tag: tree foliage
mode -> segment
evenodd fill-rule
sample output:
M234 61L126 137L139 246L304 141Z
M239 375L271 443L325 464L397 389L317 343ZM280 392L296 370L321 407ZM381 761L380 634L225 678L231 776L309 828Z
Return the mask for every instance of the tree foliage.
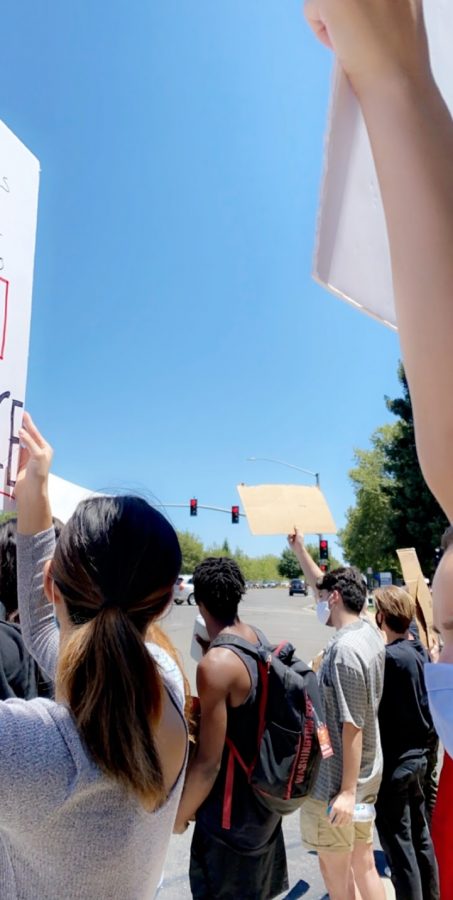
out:
M299 577L301 574L301 569L298 561L295 555L289 547L284 549L278 562L278 572L281 578L293 579Z
M448 523L443 513L423 479L416 452L413 416L409 391L403 368L400 364L399 377L402 388L402 396L395 399L386 398L387 407L397 418L396 422L377 429L371 437L371 450L355 450L355 466L349 474L353 484L356 503L347 512L346 525L339 535L346 559L364 571L370 566L375 571L388 570L400 575L396 548L415 547L423 570L427 576L432 574L435 547L439 545L442 532Z
M296 556L290 548L285 548L282 553L278 565L278 570L280 577L291 579L301 576L302 571ZM319 549L319 545L308 543L305 546L312 559L320 566ZM329 549L329 570L342 566L341 563L331 554Z
M403 367L400 363L398 375L402 388L402 396L396 399L385 398L387 407L398 419L386 449L385 469L389 477L385 490L391 509L387 531L390 548L415 547L422 569L426 575L431 575L434 567L434 550L439 545L442 534L448 524L446 517L425 482L417 459L413 413L409 390ZM437 437L433 433L433 441Z
M187 531L177 532L182 554L181 572L186 573L192 573L195 567L201 562L205 555L203 544L195 535Z
M247 581L273 581L278 580L278 556L269 554L258 557L250 557L238 547L233 553L227 540L223 541L222 545L215 544L205 548L201 540L188 531L177 532L183 556L181 571L187 573L192 573L195 567L205 558L211 556L217 557L228 556L236 560L244 576Z
M387 491L391 484L391 478L386 472L386 449L392 439L396 425L386 425L376 430L371 437L371 449L366 451L357 449L354 454L355 466L349 473L354 489L356 502L354 507L349 508L346 515L346 524L339 534L345 557L350 564L356 566L364 573L369 566L375 571L384 571L395 569L397 562L389 532L389 523L391 516L391 505L390 496Z

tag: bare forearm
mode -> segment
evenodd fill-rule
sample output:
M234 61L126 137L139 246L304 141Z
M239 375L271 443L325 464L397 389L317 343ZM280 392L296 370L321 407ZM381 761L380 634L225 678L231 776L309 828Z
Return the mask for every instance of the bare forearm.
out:
M323 578L323 573L319 567L312 558L304 546L294 545L293 548L295 554L299 562L306 580L312 589L316 589L316 585L319 579Z
M362 730L358 729L350 723L344 723L342 731L343 764L341 792L346 792L355 793L359 777L362 754Z
M425 70L418 79L402 77L366 90L359 97L369 132L379 178L386 216L391 252L397 316L405 366L413 403L418 454L425 478L448 516L453 520L453 480L451 476L451 447L453 439L453 359L451 353L451 336L453 329L453 123L449 112L429 73Z
M209 794L215 782L218 773L219 767L208 766L200 765L196 759L189 769L178 812L177 821L181 823L185 823L193 819L198 809Z

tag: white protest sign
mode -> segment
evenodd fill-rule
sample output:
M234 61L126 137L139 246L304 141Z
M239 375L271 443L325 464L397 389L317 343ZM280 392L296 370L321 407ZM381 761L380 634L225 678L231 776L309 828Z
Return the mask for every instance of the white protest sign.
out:
M367 132L358 103L345 76L337 65L335 70L331 100L320 209L319 213L313 274L315 279L338 296L395 329L396 323L389 248L381 196ZM448 105L453 113L453 0L425 0L424 6L434 75Z
M94 496L102 496L95 492L50 473L49 478L49 498L52 515L63 521L65 523L73 513L80 502Z
M10 508L16 477L19 445L18 430L21 423L25 395L29 340L39 181L39 162L8 128L0 121L0 508Z

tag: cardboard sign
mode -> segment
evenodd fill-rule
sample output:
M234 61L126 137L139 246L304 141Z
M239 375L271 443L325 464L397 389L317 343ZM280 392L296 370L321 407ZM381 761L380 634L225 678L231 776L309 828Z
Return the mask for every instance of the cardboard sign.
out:
M416 604L416 615L420 636L424 644L427 648L431 648L433 641L433 614L431 593L426 583L418 558L415 548L408 548L406 549L398 549L397 553L400 563L406 587Z
M367 131L357 100L343 72L338 65L334 72L321 198L314 261L314 278L338 296L392 328L396 328L396 322L389 247L382 201ZM424 6L434 75L448 105L453 112L453 6L452 0L425 0Z
M304 534L336 534L336 526L322 491L317 486L291 485L270 485L248 486L242 484L237 487L251 532L257 535L287 534L292 532L295 526Z
M13 507L12 499L16 476L19 446L18 429L21 425L25 394L28 357L38 196L40 170L38 161L4 124L0 121L0 509Z

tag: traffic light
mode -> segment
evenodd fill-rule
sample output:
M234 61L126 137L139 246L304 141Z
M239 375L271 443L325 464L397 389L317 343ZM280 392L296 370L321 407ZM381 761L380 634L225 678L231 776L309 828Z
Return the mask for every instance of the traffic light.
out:
M326 563L321 563L319 567L322 572L325 573L328 571L328 567Z
M234 504L231 508L231 520L233 524L238 524L239 522L239 506L235 505Z
M328 560L329 556L328 549L328 541L325 539L320 539L319 542L319 556L320 560Z
M196 498L192 498L190 501L190 515L193 516L197 516L197 510L198 502Z

